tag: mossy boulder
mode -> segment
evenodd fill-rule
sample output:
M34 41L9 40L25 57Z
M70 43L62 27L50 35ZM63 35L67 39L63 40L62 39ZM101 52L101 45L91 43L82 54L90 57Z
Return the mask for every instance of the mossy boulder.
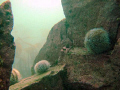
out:
M50 67L50 63L46 60L42 60L38 62L37 62L34 67L35 73L37 74L41 74L47 71Z
M17 69L13 68L11 74L10 81L10 85L12 85L19 82L22 78L20 73Z
M86 34L84 42L85 46L89 52L95 54L99 54L110 50L110 41L109 37L108 32L101 28L96 28L94 29L93 29L87 32L87 34Z

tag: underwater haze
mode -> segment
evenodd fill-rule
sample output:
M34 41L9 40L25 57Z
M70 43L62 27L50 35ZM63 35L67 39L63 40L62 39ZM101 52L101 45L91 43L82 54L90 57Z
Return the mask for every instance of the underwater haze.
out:
M23 77L27 77L30 76L31 72L30 71L31 67L33 64L33 62L40 49L43 45L45 42L49 32L54 25L58 22L64 18L65 18L62 7L61 2L61 0L10 0L12 5L12 10L14 18L14 25L13 29L11 33L14 37L14 39L16 46L16 51L15 58L14 62L13 67L19 70ZM0 4L5 1L7 0L0 0Z

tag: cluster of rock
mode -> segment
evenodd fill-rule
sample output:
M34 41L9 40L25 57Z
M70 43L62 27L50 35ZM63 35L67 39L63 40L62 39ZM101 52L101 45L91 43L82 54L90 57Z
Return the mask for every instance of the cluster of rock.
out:
M66 19L64 19L56 24L57 25L54 25L49 34L46 42L35 59L34 64L40 60L45 59L50 61L52 65L53 63L54 65L55 60L57 60L60 54L60 52L61 48L65 46L74 47L84 47L84 41L86 33L90 30L96 28L102 28L108 32L110 41L110 49L113 49L115 44L117 40L116 38L119 26L120 19L119 21L120 12L119 3L116 2L118 1L112 0L101 1L89 0L90 1L84 0L86 1L76 0L72 1L66 0L62 0L62 4L65 16L66 16ZM34 74L34 71L33 72Z
M66 88L65 86L66 90L72 89L70 90L77 90L81 89L90 90L95 90L102 89L100 90L109 89L107 90L119 89L119 82L120 78L119 77L120 73L119 68L120 70L120 59L119 55L120 49L119 43L120 27L119 25L120 21L120 9L118 0L106 0L102 1L94 0L62 0L62 4L64 12L66 19L64 19L59 22L55 25L54 25L49 34L46 42L35 59L33 67L34 67L35 63L39 61L40 60L45 59L49 61L53 66L57 59L58 62L59 60L59 64L67 63L66 64L67 76L65 76L69 78L64 79L63 82L67 87ZM104 39L98 40L98 43L103 42L107 45L106 46L102 45L105 47L104 50L99 52L100 48L99 47L98 53L95 43L94 45L94 47L91 46L88 48L84 48L85 39L85 35L88 36L86 40L88 40L91 35L86 35L90 30L96 28L100 28L105 29L100 31L101 32L106 33L104 37L103 33L103 37L107 39L104 42ZM90 48L94 49L95 46L95 50L91 50L95 53L91 54L86 51ZM70 49L66 54L66 52L63 47L66 47ZM79 53L75 51L77 47L79 49ZM32 72L34 75L34 70L32 67ZM99 55L93 55L97 53ZM93 44L94 43L93 39Z
M37 89L42 87L42 89L41 90L47 89L46 88L46 84L49 80L50 82L47 86L48 90L53 90L53 88L50 88L51 86L54 87L54 90L81 90L79 89L88 90L119 90L120 80L120 54L119 56L120 50L120 25L119 27L120 19L120 8L119 4L120 4L118 0L66 0L62 0L62 4L64 12L66 19L64 19L59 22L55 25L54 25L49 34L46 42L44 45L41 49L34 62L34 64L32 68L32 73L34 74L35 73L34 68L35 64L41 60L48 60L53 66L56 62L56 60L59 61L59 64L63 64L65 63L66 65L63 72L59 74L59 71L55 70L50 73L54 76L48 76L48 78L42 76L44 83L40 82L41 78L41 77L37 76L33 76L34 80L33 79L30 85L28 82L30 82L26 80L27 84L26 85L23 90L27 89L31 90L37 86ZM9 85L9 81L11 68L13 61L14 53L13 38L10 34L13 24L13 18L11 10L11 6L9 1L7 1L1 5L0 10L0 23L0 41L1 39L0 46L0 88L3 90L7 90ZM84 48L84 44L85 36L88 31L88 34L90 30L95 28L103 28L107 33L107 38L105 42L107 41L107 46L111 47L107 50L104 50L107 52L96 55L88 53L86 48ZM18 84L22 85L22 83L19 83L15 85L17 86ZM87 41L89 39L89 35L86 36L88 36ZM61 83L56 83L56 82L60 82ZM67 51L65 50L70 49ZM75 49L77 48L78 50ZM55 74L53 73L56 72Z

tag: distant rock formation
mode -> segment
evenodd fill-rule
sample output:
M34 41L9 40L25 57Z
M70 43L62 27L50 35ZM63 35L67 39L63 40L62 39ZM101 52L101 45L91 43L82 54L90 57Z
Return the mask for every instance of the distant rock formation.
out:
M8 90L9 86L9 81L11 73L13 61L14 59L15 48L13 44L13 38L11 34L11 31L13 27L13 17L11 8L11 4L9 0L7 0L7 1L1 4L0 7L0 90Z
M23 79L24 78L31 76L31 68L33 64L33 60L34 60L39 51L39 46L42 44L36 44L32 45L32 44L26 42L20 38L18 38L15 42L16 47L15 60L13 66L13 68L16 68L21 74Z

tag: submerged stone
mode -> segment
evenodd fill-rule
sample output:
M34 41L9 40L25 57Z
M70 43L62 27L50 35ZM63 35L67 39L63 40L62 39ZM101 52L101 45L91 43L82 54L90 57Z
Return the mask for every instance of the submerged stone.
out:
M14 42L12 34L11 36L11 31L13 27L13 17L11 8L11 4L9 0L8 0L4 2L0 5L0 90L8 90L9 86L10 77L12 68L13 60L14 60L15 48L13 44Z

